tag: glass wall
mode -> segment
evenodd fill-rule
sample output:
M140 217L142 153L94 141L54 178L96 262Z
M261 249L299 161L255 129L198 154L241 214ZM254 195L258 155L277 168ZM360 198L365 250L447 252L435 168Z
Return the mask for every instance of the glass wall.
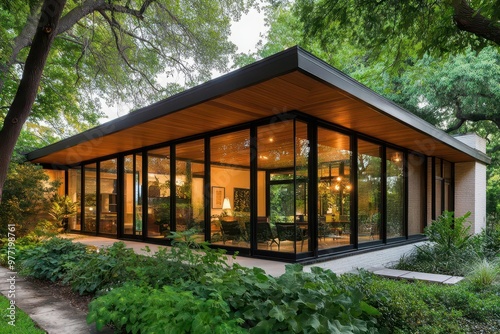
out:
M147 208L146 221L147 237L154 238L164 238L168 236L171 228L171 213L170 206L171 186L170 147L149 151L147 156L148 160L147 193Z
M99 229L99 233L113 234L117 234L117 204L118 206L117 197L118 192L117 185L117 158L100 162L100 190L99 194L100 202L99 211L100 209Z
M403 152L401 151L388 148L386 151L386 216L387 220L386 227L387 238L401 237L405 236L405 188L404 173Z
M124 178L123 182L124 190L124 196L123 217L124 221L123 228L123 234L131 236L142 235L143 210L142 209L142 154L132 154L124 157Z
M266 201L266 216L258 218L257 231L258 249L268 249L291 253L305 252L309 250L309 240L308 187L308 169L309 147L307 128L305 123L290 120L257 128L257 162L259 173L266 172L267 178L265 188L258 188L258 203Z
M197 230L196 236L198 241L205 241L205 233L204 190L204 154L205 150L204 145L204 140L197 140L197 141L176 145L175 197L175 205L176 209L175 222L175 227L176 231L184 231L193 228Z
M96 164L91 164L89 165L85 165L84 168L84 206L85 210L84 215L85 218L83 226L82 231L91 232L96 232L97 201Z
M310 251L315 247L326 252L342 251L367 242L421 235L432 206L436 215L453 208L453 164L439 159L429 159L382 144L356 138L323 125L317 128L316 158L310 159L309 124L292 117L281 121L155 149L144 153L135 153L68 170L68 195L75 201L83 200L80 211L70 222L70 229L116 235L121 230L125 236L165 239L171 232L197 228L197 239L202 242L207 235L212 244L238 248L250 248L252 244L259 251L280 252L276 256L287 258ZM311 186L310 162L317 160L317 178ZM317 190L317 202L311 204L309 190ZM251 143L256 144L256 151L251 165ZM256 189L251 189L251 176L255 178ZM433 205L427 192L435 194ZM255 143L250 137L251 132L256 134ZM251 203L251 195L255 195L256 203ZM205 161L205 156L210 156L210 164ZM209 180L205 169L209 164ZM356 140L358 147L350 147ZM118 223L123 223L122 229L117 228ZM123 222L118 222L118 217L123 217ZM250 215L252 207L257 211ZM431 188L432 178L436 184Z
M250 244L250 171L250 130L244 130L213 137L210 142L211 166L211 218L211 239L212 243L238 247L249 248Z
M381 189L382 184L381 163L382 161L381 156L382 146L362 140L358 140L358 182L357 186L358 200L358 242L361 243L380 239L381 235L382 190Z
M72 230L81 230L81 168L73 168L68 170L68 196L70 200L76 203L76 214L69 218L69 228Z
M351 227L350 210L352 185L351 174L351 159L352 153L350 149L350 137L328 129L318 128L318 239L318 245L319 249L324 249L348 245L351 244Z

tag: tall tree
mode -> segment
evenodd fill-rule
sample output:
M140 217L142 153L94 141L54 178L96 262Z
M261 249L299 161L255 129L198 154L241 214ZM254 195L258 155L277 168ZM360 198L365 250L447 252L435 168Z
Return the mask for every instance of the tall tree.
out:
M40 127L58 123L62 121L72 124L95 124L100 114L94 111L102 99L109 103L120 101L136 107L165 97L180 90L182 86L190 86L209 78L214 70L225 72L229 57L236 48L228 39L231 19L237 20L255 0L200 0L196 1L180 0L0 0L0 118L3 122L0 132L0 199L9 161L21 129L28 118ZM46 20L45 10L51 19L58 8L60 19L51 21L50 33L44 31ZM61 136L67 135L61 126ZM50 43L42 38L50 36Z

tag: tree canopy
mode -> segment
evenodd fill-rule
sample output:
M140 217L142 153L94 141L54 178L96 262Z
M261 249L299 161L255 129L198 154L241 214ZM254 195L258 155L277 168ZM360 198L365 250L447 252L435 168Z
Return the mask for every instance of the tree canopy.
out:
M253 4L254 0L200 0L196 1L176 0L0 0L0 119L2 123L0 130L0 194L13 147L26 120L34 139L43 144L81 131L96 124L101 116L100 107L101 102L112 104L118 101L136 107L164 98L184 88L209 79L213 71L224 72L235 47L228 39L231 20L236 20ZM27 91L19 91L22 76L31 84ZM20 93L25 96L25 103L16 107L13 102ZM34 72L27 71L30 68L40 72L40 84L36 83ZM63 8L59 19L53 15L58 8ZM37 44L36 34L41 31L45 34L40 33L42 44ZM38 56L29 60L30 52L39 52ZM39 56L43 48L47 53L46 59ZM35 92L33 98L27 92Z

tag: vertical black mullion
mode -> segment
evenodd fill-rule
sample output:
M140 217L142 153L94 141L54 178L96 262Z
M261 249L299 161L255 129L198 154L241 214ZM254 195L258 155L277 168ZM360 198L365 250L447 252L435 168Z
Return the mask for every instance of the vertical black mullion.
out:
M403 218L404 216L403 229L404 229L403 234L407 239L409 235L409 225L408 227L409 221L409 192L408 188L409 184L409 180L408 163L409 155L407 151L406 150L403 154L403 169L404 191L404 206L403 211L404 209Z
M99 161L97 162L96 163L96 232L95 230L96 235L99 233L100 227L101 206L101 201L100 186L101 182L100 175L100 161Z
M69 194L69 170L70 169L66 168L64 170L64 192L65 196L68 196Z
M428 167L428 160L429 160L427 156L424 156L424 162L423 162L425 167L424 170L424 178L425 182L424 183L424 187L423 191L424 191L423 212L422 211L423 217L423 226L426 227L428 222L427 220L428 216L428 199L429 201L428 194L428 182L429 178Z
M170 231L177 231L176 226L176 169L176 146L171 144L170 149L170 205Z
M387 167L386 146L380 146L381 166L381 183L380 187L381 195L381 200L379 206L379 212L381 213L380 226L379 237L385 244L387 241Z
M250 251L251 255L254 255L257 249L257 234L256 236L257 227L258 195L257 189L258 185L258 161L257 157L258 152L257 141L257 129L254 125L250 129Z
M432 196L431 205L431 211L432 209L431 215L431 219L434 220L436 219L436 174L435 161L435 157L432 157L431 160L431 189L431 198ZM428 165L427 163L427 168L425 169L428 169Z
M148 230L147 226L148 222L148 197L149 195L147 190L148 188L148 152L143 150L142 155L142 187L141 191L142 193L142 240L145 240L148 236Z
M318 147L318 128L316 122L310 122L308 125L309 152L308 181L307 185L308 199L306 202L308 206L308 230L313 232L310 236L311 241L310 241L312 249L314 253L314 257L318 257L318 230L319 226L318 217Z
M355 135L351 135L350 139L351 151L352 152L351 159L351 181L353 185L351 192L350 208L351 212L350 218L351 238L351 245L352 243L356 249L359 245L358 238L359 223L358 218L358 158L358 147L357 138Z
M136 154L132 154L132 235L135 236L136 234L136 213L137 215L136 208L136 191L137 193L136 184ZM126 177L126 173L124 171L124 177ZM125 192L125 188L123 192L124 194Z
M297 255L297 230L296 225L297 227L296 213L297 187L297 158L296 151L297 153L296 142L296 132L297 134L296 127L296 119L294 119L293 121L292 119L293 129L293 167L294 165L293 172L293 213L294 235L294 250L295 258Z
M211 192L210 194L211 184L211 160L210 141L210 137L206 137L204 140L205 149L204 154L204 171L205 169L204 176L204 182L203 180L204 188L204 208L205 230L205 240L211 240L211 205L210 200Z
M117 237L122 237L124 230L124 207L125 209L124 200L124 184L125 184L124 180L125 176L124 169L124 157L125 156L121 155L117 157L117 203Z
M441 215L444 210L445 206L445 194L446 182L444 172L444 160L442 159L440 159L440 166L441 174L440 172L441 178L440 177L441 187L441 212L438 214Z

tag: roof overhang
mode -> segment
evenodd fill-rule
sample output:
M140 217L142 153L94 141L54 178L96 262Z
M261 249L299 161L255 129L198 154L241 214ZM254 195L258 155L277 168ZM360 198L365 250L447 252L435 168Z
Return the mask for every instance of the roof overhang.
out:
M487 164L491 161L487 155L468 146L374 92L363 85L298 47L294 47L203 84L74 136L27 154L27 159L33 162L56 165L72 165L122 152L126 152L198 134L212 131L295 110L381 140L430 156L435 156L453 162L477 161Z

